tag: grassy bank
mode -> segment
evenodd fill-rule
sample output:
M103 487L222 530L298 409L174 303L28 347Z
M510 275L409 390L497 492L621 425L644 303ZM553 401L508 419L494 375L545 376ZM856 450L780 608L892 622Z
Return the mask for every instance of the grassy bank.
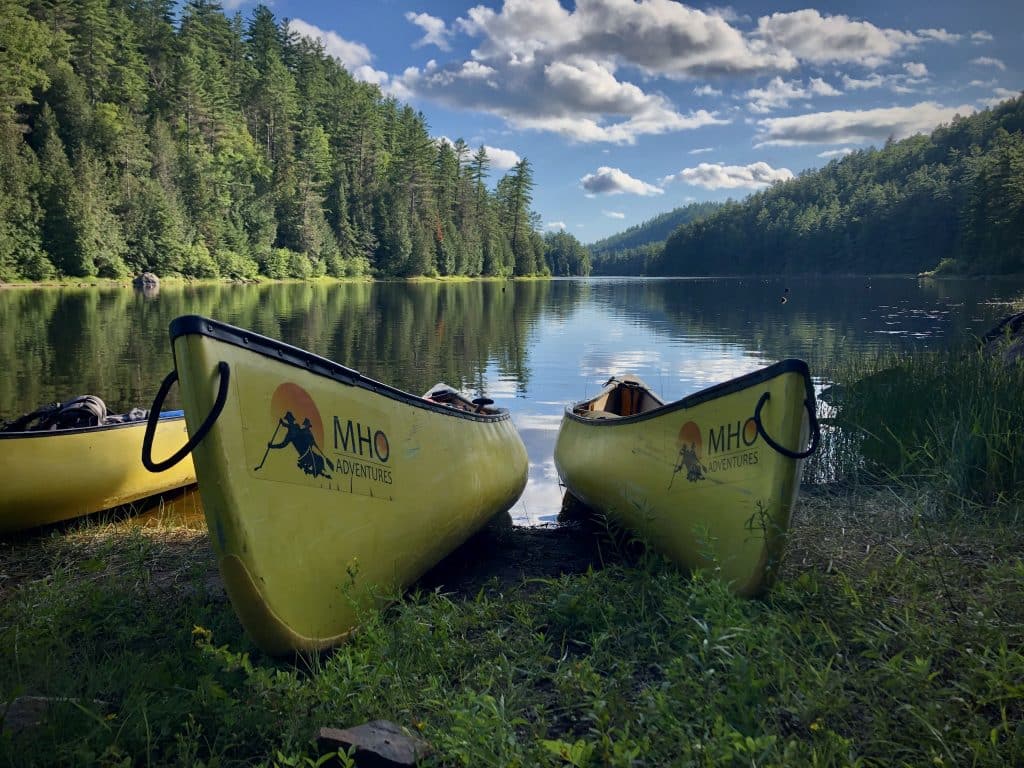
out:
M949 513L996 514L1004 505L1024 502L1024 411L1020 400L1024 387L1024 363L1004 358L1005 343L993 341L988 350L974 347L896 355L885 354L868 361L846 361L828 375L838 383L829 399L837 409L834 427L825 436L826 449L815 461L817 466L826 461L840 478L891 481L927 489L940 495L943 508Z
M73 697L75 702L54 703L41 725L0 738L0 763L15 765L306 765L317 759L313 736L320 725L346 726L381 717L415 729L434 745L437 765L1006 765L1024 762L1022 631L1024 627L1024 536L1019 525L937 517L928 498L878 487L837 495L811 489L804 494L781 581L764 600L739 601L710 579L691 578L654 556L629 554L588 528L554 530L490 529L424 581L420 591L367 621L354 641L330 655L277 661L261 655L244 636L221 589L204 530L165 525L152 528L90 522L57 532L4 541L0 550L0 700L22 695Z
M0 765L315 765L317 729L388 718L420 734L434 746L434 766L816 765L997 766L1024 764L1024 536L1019 440L1024 369L980 355L949 352L872 363L834 372L838 413L826 426L810 475L829 469L831 483L804 487L778 583L762 600L740 600L711 578L687 575L661 559L586 522L554 529L489 528L426 576L415 590L382 612L368 613L352 643L327 654L281 660L263 656L244 635L226 599L201 522L141 527L131 521L86 522L0 541L0 702L32 695L51 699L39 725L14 731L6 714L0 745Z
M380 282L422 283L452 283L521 281L551 280L551 275L533 275L509 277L497 276L420 276L404 278L398 277L375 278L371 276L339 277L286 278L278 279L260 275L256 278L241 280L230 278L189 278L177 276L160 277L160 285L165 286L196 285L219 285L239 283L255 284L334 283L342 284L353 283ZM65 288L134 288L131 279L93 278L57 278L40 281L17 280L8 282L0 281L0 289Z
M170 286L223 285L240 283L249 284L280 284L313 283L340 284L373 282L373 278L367 276L349 277L316 277L304 279L296 278L277 279L260 276L256 278L244 280L229 278L189 278L178 276L160 277L160 286ZM131 279L94 278L57 278L41 281L31 281L23 280L7 282L0 281L0 289L71 288L118 288L135 289Z

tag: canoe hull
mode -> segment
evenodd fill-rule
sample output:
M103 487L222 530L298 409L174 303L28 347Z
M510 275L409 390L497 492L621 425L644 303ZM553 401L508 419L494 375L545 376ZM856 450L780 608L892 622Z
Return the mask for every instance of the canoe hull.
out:
M585 418L567 409L556 441L555 465L567 491L590 507L603 512L641 534L648 543L688 569L704 569L727 582L736 593L747 596L761 592L772 583L782 553L799 484L802 461L786 457L765 443L752 417L763 392L771 394L760 415L765 430L777 443L796 452L805 449L810 429L804 400L813 404L813 390L805 363L788 359L770 367L637 416L611 419Z
M261 648L271 653L321 649L341 642L358 623L361 610L393 597L497 514L511 507L525 486L527 462L524 446L507 415L487 418L461 414L368 380L340 366L278 342L198 318L179 318L172 326L172 344L191 435L215 402L220 361L229 364L230 384L225 407L213 427L193 452L206 518L227 591L245 629Z
M155 475L146 471L140 460L145 422L51 432L25 432L0 434L0 528L1 534L61 521L129 503L195 483L193 462L188 458L166 473ZM159 456L170 454L187 440L185 418L160 419L155 435L153 452Z

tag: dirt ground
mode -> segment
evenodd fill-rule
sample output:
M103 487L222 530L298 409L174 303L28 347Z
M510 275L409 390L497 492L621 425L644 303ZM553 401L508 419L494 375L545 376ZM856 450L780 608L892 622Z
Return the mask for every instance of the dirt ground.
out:
M129 534L139 534L152 544L144 558L151 582L161 588L175 587L189 588L194 582L197 570L204 575L201 580L212 599L226 599L202 515L180 508L194 503L187 494L170 502L179 508L157 511L146 509L139 514L115 511L0 537L0 599L25 582L49 578L57 572L71 572L82 578L93 578L139 561ZM456 597L474 597L484 585L503 590L531 578L548 578L602 567L607 557L616 558L605 531L582 516L561 517L558 525L531 527L514 526L507 512L495 518L421 578L415 586L424 590L440 589Z
M142 557L152 583L161 588L194 588L196 572L202 574L201 583L211 599L226 600L202 515L178 509L169 523L166 517L145 510L141 515L106 515L54 525L32 531L0 537L0 599L27 581L50 578L61 571L79 578L95 578L140 562L136 531L149 542ZM840 490L811 486L803 488L792 522L789 541L780 578L793 578L806 571L858 573L903 556L930 559L942 554L983 563L1006 555L999 547L947 531L934 539L921 524L921 509L906 504L885 490ZM620 535L615 541L606 527L585 508L563 508L557 525L534 527L514 526L508 513L497 517L423 576L415 586L423 590L440 589L454 597L473 598L483 587L502 590L522 585L524 581L585 572L629 557L635 552ZM178 499L179 506L196 503L186 495Z

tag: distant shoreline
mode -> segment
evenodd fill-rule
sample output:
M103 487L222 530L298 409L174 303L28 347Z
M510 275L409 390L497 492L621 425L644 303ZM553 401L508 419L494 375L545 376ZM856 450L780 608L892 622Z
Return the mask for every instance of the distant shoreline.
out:
M984 274L970 275L918 273L847 273L746 274L696 275L572 275L568 276L548 275L503 277L493 276L429 276L376 278L372 277L347 277L287 278L283 279L265 278L250 279L161 277L160 286L261 285L309 284L436 283L441 284L481 282L532 281L571 279L593 279L606 280L629 279L671 280L851 278L885 279L900 278L914 278L922 280L975 280L1024 277L1024 272L997 274ZM0 290L54 288L64 289L93 288L113 289L118 288L141 290L130 279L98 278L71 278L40 281L0 282Z
M219 278L205 278L195 279L179 277L160 277L160 286L252 285L299 284L421 283L458 283L550 280L550 275L505 277L487 276L472 277L466 276L422 276L403 278L343 277L322 277L305 279L295 278L277 279L273 278L243 279ZM121 288L143 290L133 284L131 279L97 278L70 278L39 281L28 281L0 282L0 290L13 289L61 288Z

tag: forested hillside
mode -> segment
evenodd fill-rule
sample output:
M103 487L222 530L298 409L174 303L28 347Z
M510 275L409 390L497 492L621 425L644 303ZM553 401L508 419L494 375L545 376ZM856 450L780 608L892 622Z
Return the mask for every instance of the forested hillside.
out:
M0 0L0 280L98 276L117 277L148 270L164 275L243 278L329 275L529 275L548 271L545 246L531 211L532 171L525 158L492 187L485 149L432 141L423 115L383 95L375 85L357 81L317 43L293 34L262 5L247 18L225 16L218 2L192 0L180 7L174 0Z
M1024 272L1024 98L1017 98L935 130L930 136L918 135L875 149L861 151L725 207L704 220L685 225L668 238L663 253L650 265L649 274L676 275L756 273L913 273L938 268L947 273L988 274Z
M711 202L703 202L690 204L656 216L638 225L634 225L619 233L597 241L589 246L595 274L615 275L644 274L654 258L658 257L668 236L680 226L706 217L721 207L721 203Z

